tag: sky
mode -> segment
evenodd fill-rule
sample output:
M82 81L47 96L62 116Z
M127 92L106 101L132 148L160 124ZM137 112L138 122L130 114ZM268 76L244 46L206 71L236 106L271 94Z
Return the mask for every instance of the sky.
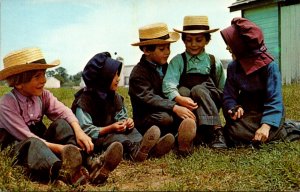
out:
M132 65L137 64L142 54L138 47L131 46L131 43L139 42L138 31L139 28L152 23L163 22L167 24L170 32L175 28L181 30L183 25L183 18L187 15L208 15L210 28L218 28L223 29L229 26L232 18L237 17L241 15L240 11L230 12L228 7L237 0L0 0L0 7L1 11L0 20L0 45L1 59L0 70L3 70L3 59L9 52L20 49L30 47L38 47L42 49L45 58L47 62L51 62L56 59L60 59L61 63L60 66L65 68L68 74L73 75L83 70L85 65L91 57L98 53L106 51L110 52L113 58L122 57L125 65ZM220 59L230 59L231 57L227 50L219 31L212 33L212 39L206 47L206 51L214 55ZM180 40L171 44L171 53L169 60L177 54L182 53L185 49L183 42Z

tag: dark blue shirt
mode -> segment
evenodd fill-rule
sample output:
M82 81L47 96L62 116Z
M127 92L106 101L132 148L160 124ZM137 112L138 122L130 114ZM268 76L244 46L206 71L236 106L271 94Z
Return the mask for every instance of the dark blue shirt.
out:
M281 119L284 115L282 95L281 81L281 77L277 63L273 62L250 74L246 75L240 65L237 61L234 61L229 64L227 71L227 78L224 89L224 94L223 109L225 113L232 108L237 105L241 105L245 112L253 110L260 112L263 114L261 121L261 125L264 123L275 127L279 127Z

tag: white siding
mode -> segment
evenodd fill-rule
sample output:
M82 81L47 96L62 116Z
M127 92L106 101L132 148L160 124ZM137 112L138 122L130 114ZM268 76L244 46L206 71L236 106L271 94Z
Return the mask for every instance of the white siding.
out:
M47 81L45 85L45 88L60 88L60 81L54 77L50 77L46 79L48 80Z
M295 5L285 6L281 7L281 71L283 78L283 83L289 84L295 82L300 82L300 19L300 3Z

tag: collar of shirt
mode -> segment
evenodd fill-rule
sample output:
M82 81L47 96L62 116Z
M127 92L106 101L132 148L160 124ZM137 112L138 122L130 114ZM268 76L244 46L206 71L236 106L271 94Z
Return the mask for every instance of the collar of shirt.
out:
M195 56L191 56L187 51L186 54L187 60L188 62L193 61L194 62L198 60L201 61L205 59L206 55L205 49L203 52Z
M40 120L42 116L42 109L41 102L37 100L39 100L38 96L27 97L21 94L17 89L13 89L13 93L16 97L18 101L21 112L21 114L26 124L29 125L34 123L40 121Z
M27 97L21 94L18 90L14 88L13 91L14 95L18 98L17 99L23 103L24 103L30 100L31 101L34 99L31 97Z
M162 66L153 62L146 59L145 59L149 64L152 68L153 68L159 73L160 77L163 77L164 76L162 68Z

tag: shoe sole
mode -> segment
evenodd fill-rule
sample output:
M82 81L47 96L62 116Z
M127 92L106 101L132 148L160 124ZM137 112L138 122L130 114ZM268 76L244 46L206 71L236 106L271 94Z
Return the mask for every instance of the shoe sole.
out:
M152 127L148 129L144 135L140 146L134 158L134 161L136 161L140 162L146 160L150 151L155 145L158 141L160 137L160 129L156 126L152 126Z
M64 147L61 153L62 165L61 170L63 170L63 173L66 177L68 182L72 184L78 182L73 180L74 177L81 168L82 162L82 158L81 154L79 150L76 146L72 145L69 144Z
M174 136L170 133L169 133L161 137L152 150L153 152L153 157L160 157L168 153L172 150L173 146L174 146L175 140Z
M191 152L192 148L192 144L194 139L196 136L196 124L194 120L189 118L188 119L184 119L181 123L178 130L178 149L180 153L187 153Z
M109 173L113 171L119 164L121 161L123 157L123 148L122 144L118 142L114 142L109 146L105 152L104 156L104 163L99 170L93 172L90 176L92 178L91 181L93 183L99 184L104 183L107 179L109 175Z

